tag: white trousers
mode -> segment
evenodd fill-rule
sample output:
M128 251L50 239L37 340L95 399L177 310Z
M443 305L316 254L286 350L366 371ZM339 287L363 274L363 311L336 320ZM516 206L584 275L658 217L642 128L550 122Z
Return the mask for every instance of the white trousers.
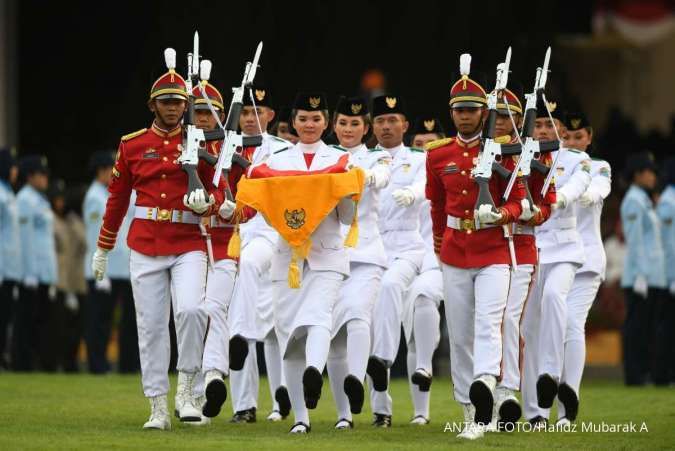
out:
M521 354L521 346L522 342L520 326L526 300L529 294L532 283L532 276L535 266L528 264L518 265L517 271L511 273L510 287L502 327L503 352L502 377L499 386L505 387L511 390L520 390Z
M206 285L207 257L201 250L178 255L152 257L131 250L130 261L130 273L136 311L143 390L146 397L165 395L169 392L169 383L168 372L170 357L169 319L171 302L173 307L177 338L178 352L177 370L184 372L193 373L200 371L201 367L207 321L207 314L204 307Z
M561 378L563 362L565 332L567 317L567 299L579 264L567 262L541 264L535 278L534 287L525 307L521 330L524 341L523 354L523 368L521 385L524 413L527 420L539 416L549 418L549 409L539 409L536 391L536 381L541 374L548 374L557 380Z
M462 404L470 403L469 394L470 386L474 379L481 375L487 374L499 377L501 372L502 344L501 326L508 295L510 279L510 270L508 265L502 264L470 269L459 268L444 264L442 265L444 288L445 311L450 337L452 366L451 370L455 399Z
M600 274L590 272L576 273L576 275L567 299L567 317L564 348L564 361L561 381L573 388L578 396L585 363L586 348L585 337L585 325L589 311L595 299L602 281ZM564 410L559 407L559 417L564 416Z

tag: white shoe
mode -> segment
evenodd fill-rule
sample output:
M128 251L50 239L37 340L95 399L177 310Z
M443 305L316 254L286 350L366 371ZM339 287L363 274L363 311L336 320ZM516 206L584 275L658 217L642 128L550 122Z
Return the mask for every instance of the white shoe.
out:
M178 381L177 392L175 398L175 413L181 422L201 422L202 420L201 404L199 404L193 393L193 389L196 373L191 373L179 372L178 377Z
M143 426L144 429L171 430L171 422L168 410L167 399L166 395L161 395L159 396L149 398L151 409L151 414L149 419Z
M478 377L471 385L469 395L471 402L476 410L474 421L478 423L486 425L490 423L493 415L494 399L494 395L496 384L496 376L485 374Z
M498 387L496 390L496 401L498 422L502 425L510 425L509 428L518 421L522 415L522 409L520 403L513 390L503 387Z
M215 417L220 413L222 406L227 398L227 389L221 372L217 370L208 370L205 374L205 402L201 406L201 410L202 414L208 417Z
M556 428L566 428L570 426L571 425L571 421L568 418L564 417L563 417L556 422Z
M464 422L465 426L461 433L457 435L457 438L470 440L474 440L483 437L484 433L484 428L474 422L475 410L474 406L471 404L463 404Z
M426 417L422 415L417 415L409 422L410 424L419 425L421 425L420 426L429 424L430 420Z
M211 421L211 419L202 414L201 416L201 420L200 421L196 421L186 422L186 424L193 426L205 426L210 425ZM204 404L205 404L206 400L205 396L200 396L195 399L197 400L196 401L197 405L203 408Z
M275 410L274 410L267 416L266 420L272 422L278 422L283 420L283 418L279 411Z

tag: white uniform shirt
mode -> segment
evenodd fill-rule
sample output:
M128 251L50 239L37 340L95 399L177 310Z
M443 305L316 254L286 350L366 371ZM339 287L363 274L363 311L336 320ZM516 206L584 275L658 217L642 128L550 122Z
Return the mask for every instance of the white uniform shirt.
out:
M420 210L425 199L426 167L426 156L424 152L419 150L413 150L401 144L393 149L386 149L393 157L391 168L391 177L389 185L381 191L379 207L379 227L381 233L391 235L385 238L385 247L389 261L398 258L405 258L410 259L420 266L425 253L425 245L420 233ZM413 204L408 207L399 207L391 194L395 191L404 188L411 189L415 197Z
M344 239L341 229L341 223L350 224L353 216L353 209L349 207L350 214L339 214L343 204L341 203L324 219L311 236L312 245L307 260L310 269L317 271L331 271L338 272L346 276L349 276L349 259L347 251L344 245ZM345 156L345 150L326 145L322 140L310 146L316 150L310 167L308 170L302 149L308 145L299 143L290 148L272 153L265 162L271 169L282 170L311 171L322 169L337 163L340 157ZM279 237L277 241L277 248L272 259L271 276L272 281L286 280L291 259L291 248L283 238Z
M581 235L586 257L585 264L576 272L592 272L600 275L604 281L606 266L606 256L602 240L601 229L601 217L604 200L609 194L611 190L611 167L605 160L591 159L591 182L585 193L591 196L593 204L588 207L578 204L577 227Z
M586 260L582 240L577 225L578 198L584 193L591 183L591 166L589 156L584 152L563 148L552 155L554 162L557 153L561 153L556 164L554 177L557 193L562 194L567 202L566 208L553 210L550 218L540 226L535 228L537 246L540 250L539 260L541 264L568 262L583 264Z

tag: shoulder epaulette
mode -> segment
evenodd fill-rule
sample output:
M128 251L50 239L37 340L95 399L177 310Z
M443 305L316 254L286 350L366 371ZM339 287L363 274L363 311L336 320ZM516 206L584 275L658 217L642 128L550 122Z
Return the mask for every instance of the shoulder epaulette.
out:
M273 153L273 154L277 154L287 150L291 147L286 147L284 148L283 148L274 152Z
M425 152L424 149L422 149L415 147L410 147L410 150L413 152L423 153Z
M425 150L428 151L447 145L453 142L455 138L451 137L449 138L445 138L428 142L424 147Z
M143 129L133 132L123 136L121 139L121 141L125 142L130 140L146 132L148 128L143 128Z

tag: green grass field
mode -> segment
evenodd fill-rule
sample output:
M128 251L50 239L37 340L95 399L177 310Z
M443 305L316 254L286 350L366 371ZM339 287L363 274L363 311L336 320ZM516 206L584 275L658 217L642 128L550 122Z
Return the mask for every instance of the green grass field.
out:
M577 432L525 432L490 434L475 443L457 440L455 432L444 432L446 422L462 421L460 409L451 397L449 379L435 379L432 389L431 424L423 427L408 425L412 410L407 384L402 380L395 380L391 388L394 401L394 427L389 430L377 430L370 426L369 408L355 418L355 429L350 431L334 431L333 426L336 419L331 394L326 380L319 408L311 413L313 432L307 436L288 436L291 419L278 423L269 423L264 420L270 406L270 399L265 380L261 382L261 400L257 424L234 425L227 423L232 413L229 398L224 410L209 426L201 428L187 426L174 419L171 432L143 431L141 427L149 412L148 404L141 394L140 376L80 376L2 373L0 379L0 450L31 449L187 449L217 449L324 450L341 449L378 451L408 449L431 451L457 446L480 449L555 449L559 448L594 449L673 449L675 445L675 388L625 388L617 382L587 381L582 388L582 403L579 422L614 424L635 423L638 429L645 423L648 432L617 433L613 432L580 432L581 423Z

